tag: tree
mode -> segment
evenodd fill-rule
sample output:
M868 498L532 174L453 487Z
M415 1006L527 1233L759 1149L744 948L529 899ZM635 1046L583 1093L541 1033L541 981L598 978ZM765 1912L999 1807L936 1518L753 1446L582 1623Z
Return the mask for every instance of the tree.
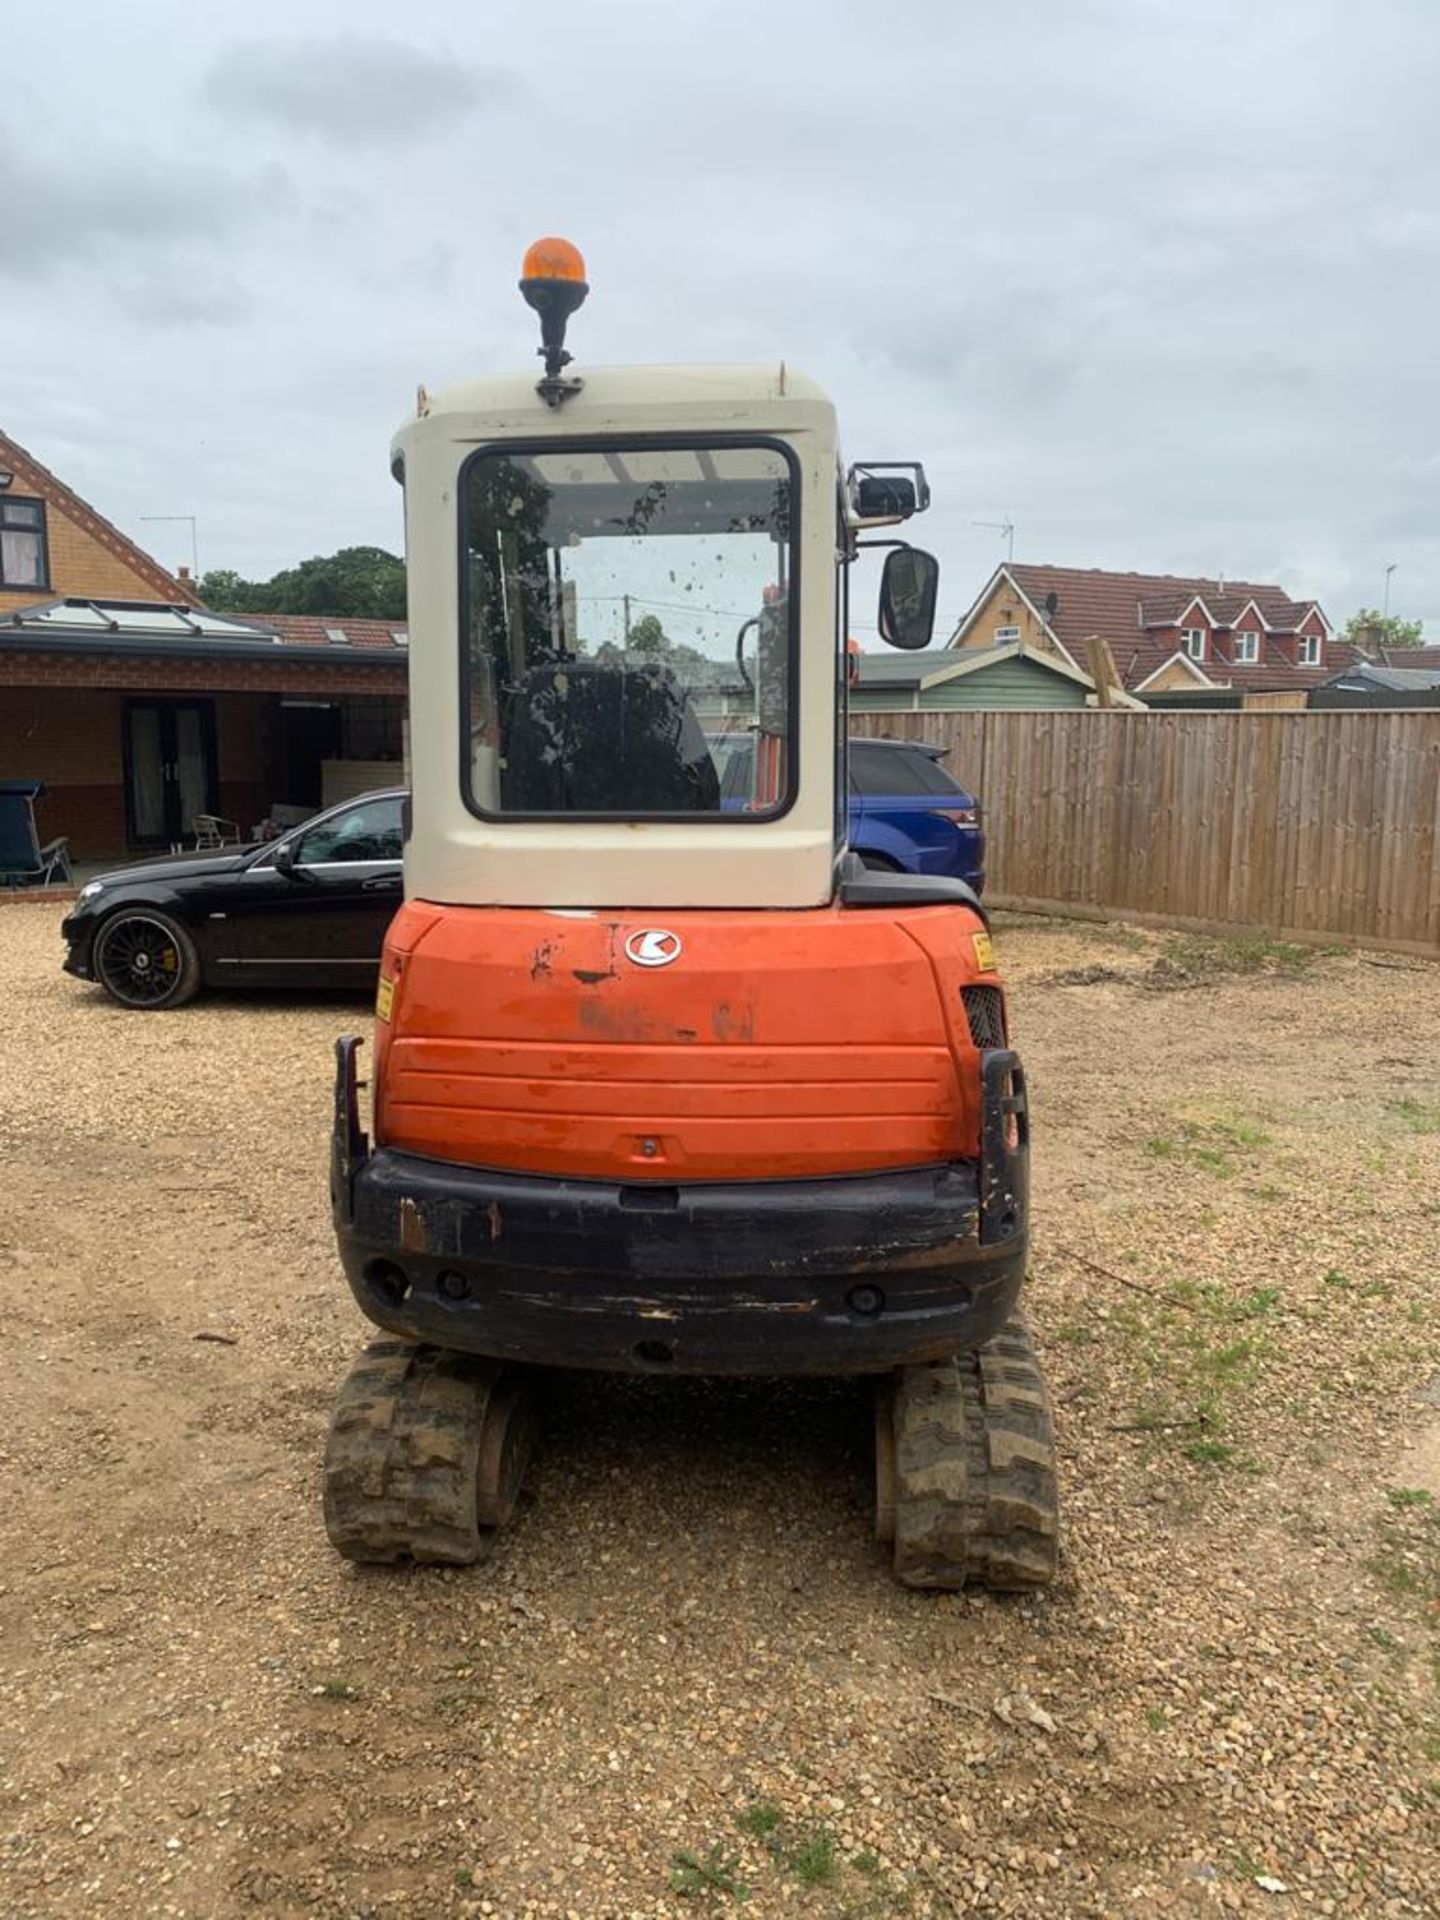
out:
M641 615L631 623L626 643L629 650L641 653L658 655L672 650L672 644L665 632L662 623L654 613Z
M206 572L197 584L201 601L216 612L313 614L402 620L407 616L404 561L384 550L372 547L351 547L326 557L316 556L280 572L267 581L247 581L228 568Z
M1350 618L1345 631L1345 638L1361 647L1417 647L1423 644L1421 621L1404 621L1395 616L1387 616L1374 609L1362 609Z

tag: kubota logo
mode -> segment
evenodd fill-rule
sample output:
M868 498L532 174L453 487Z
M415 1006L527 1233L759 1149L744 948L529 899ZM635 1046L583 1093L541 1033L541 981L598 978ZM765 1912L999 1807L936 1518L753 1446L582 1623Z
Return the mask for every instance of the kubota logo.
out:
M625 942L625 954L634 964L645 967L658 967L667 965L677 959L682 949L682 943L678 935L670 931L661 929L647 929L630 935Z

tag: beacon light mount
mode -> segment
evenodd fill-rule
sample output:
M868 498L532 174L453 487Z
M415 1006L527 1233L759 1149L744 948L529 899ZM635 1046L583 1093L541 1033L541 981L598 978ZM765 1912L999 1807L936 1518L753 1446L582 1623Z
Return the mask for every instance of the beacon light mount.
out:
M519 288L525 300L541 317L542 345L538 350L545 360L545 373L535 389L548 406L554 408L583 387L579 377L565 375L563 370L573 358L564 348L568 318L582 305L589 292L583 257L573 244L554 235L532 243L525 254Z

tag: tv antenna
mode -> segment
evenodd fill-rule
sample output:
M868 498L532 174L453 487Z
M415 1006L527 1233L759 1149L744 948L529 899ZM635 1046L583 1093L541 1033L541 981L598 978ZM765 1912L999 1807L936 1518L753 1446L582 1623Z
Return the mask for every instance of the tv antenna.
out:
M1015 527L1013 521L1008 517L1001 521L979 521L971 523L975 526L999 532L1007 539L1007 563L1013 561L1013 548Z
M197 581L199 576L198 557L197 516L182 514L152 515L139 515L141 522L154 523L166 522L188 524L190 531L190 539L192 554L192 577Z

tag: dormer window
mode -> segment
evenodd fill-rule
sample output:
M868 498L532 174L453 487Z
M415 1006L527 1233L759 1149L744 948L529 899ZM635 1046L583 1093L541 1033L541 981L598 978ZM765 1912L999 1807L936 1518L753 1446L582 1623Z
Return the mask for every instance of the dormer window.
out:
M1303 667L1319 667L1322 663L1321 654L1322 642L1318 635L1300 636L1297 649L1297 663Z
M1256 664L1259 659L1259 632L1253 631L1238 631L1234 636L1235 651L1234 656L1236 664Z
M1193 661L1203 661L1206 656L1207 632L1204 628L1189 628L1182 631L1182 645L1187 656Z

